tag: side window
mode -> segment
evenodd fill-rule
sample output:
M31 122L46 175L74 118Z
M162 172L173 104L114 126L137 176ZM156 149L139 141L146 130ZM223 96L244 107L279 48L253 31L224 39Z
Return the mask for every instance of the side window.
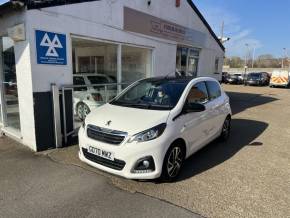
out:
M190 103L206 103L208 100L208 95L206 86L204 82L200 82L198 83L192 87L187 97L187 102Z
M74 76L73 79L73 84L76 85L85 85L85 82L83 77L79 76ZM86 91L87 89L87 87L76 87L75 86L74 91Z
M221 91L220 87L218 83L214 81L206 81L207 89L208 87L209 100L213 100L221 96Z

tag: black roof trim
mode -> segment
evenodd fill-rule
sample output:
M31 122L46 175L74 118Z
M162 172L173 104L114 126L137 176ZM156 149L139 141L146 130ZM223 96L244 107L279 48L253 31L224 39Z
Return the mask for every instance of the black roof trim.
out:
M33 9L37 9L49 7L59 6L73 4L87 2L96 1L100 1L98 0L20 0L23 2L27 5L27 8L28 10Z
M154 81L152 82L159 81L166 81L182 83L188 83L193 79L196 77L184 76L169 76L171 77L163 76L158 76L156 77L151 77L143 79L142 82L143 80L150 81Z
M188 3L198 16L201 20L203 23L207 28L210 33L219 45L224 52L225 50L225 48L214 32L211 27L206 20L199 10L193 2L193 0L187 0Z

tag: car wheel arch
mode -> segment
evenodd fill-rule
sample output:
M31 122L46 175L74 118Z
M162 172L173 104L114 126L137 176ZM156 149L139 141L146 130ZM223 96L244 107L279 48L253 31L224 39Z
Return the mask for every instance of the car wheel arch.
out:
M76 105L76 111L77 109L78 108L80 104L85 104L81 99Z

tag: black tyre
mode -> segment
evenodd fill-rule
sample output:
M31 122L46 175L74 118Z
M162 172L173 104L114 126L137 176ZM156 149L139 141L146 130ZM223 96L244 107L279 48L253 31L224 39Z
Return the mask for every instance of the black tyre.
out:
M223 124L222 131L220 137L219 136L220 141L227 141L230 136L231 126L231 118L228 116L225 120Z
M185 151L182 145L177 142L178 143L174 143L168 150L165 156L163 163L162 174L160 179L164 182L170 182L175 181L178 177L182 168L184 162L185 156Z
M85 103L81 102L77 104L77 108L76 109L77 115L80 120L84 120L89 113L90 113L90 109Z

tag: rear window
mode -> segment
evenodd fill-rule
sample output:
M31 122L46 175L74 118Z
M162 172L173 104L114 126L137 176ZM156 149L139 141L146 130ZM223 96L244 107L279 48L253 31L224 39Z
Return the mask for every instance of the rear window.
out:
M220 87L218 83L214 81L206 81L207 88L208 90L209 100L213 100L221 96L221 91Z

